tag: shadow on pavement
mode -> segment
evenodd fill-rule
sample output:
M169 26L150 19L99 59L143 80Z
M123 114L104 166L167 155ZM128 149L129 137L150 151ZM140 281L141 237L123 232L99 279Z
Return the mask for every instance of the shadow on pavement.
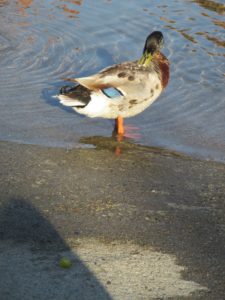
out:
M1 207L0 214L0 255L1 259L0 264L0 298L5 300L12 299L30 299L108 299L112 299L107 292L95 276L85 265L76 254L71 251L69 247L54 228L43 215L33 206L23 199L13 199L5 206ZM68 257L72 262L72 267L68 269L64 269L59 266L59 262L61 257Z

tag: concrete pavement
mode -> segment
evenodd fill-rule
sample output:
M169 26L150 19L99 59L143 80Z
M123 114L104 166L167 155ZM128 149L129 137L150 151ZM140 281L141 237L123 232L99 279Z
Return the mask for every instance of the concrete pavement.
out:
M18 299L163 299L224 299L225 291L225 216L225 165L219 163L196 160L160 149L143 147L126 142L119 144L110 139L94 137L82 141L94 145L97 149L60 149L4 142L0 144L0 298L5 300ZM61 269L58 264L61 257L69 257L73 263L71 269Z

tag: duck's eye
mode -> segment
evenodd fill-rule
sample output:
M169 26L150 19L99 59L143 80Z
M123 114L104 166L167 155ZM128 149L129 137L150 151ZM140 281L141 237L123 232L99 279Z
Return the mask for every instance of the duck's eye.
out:
M123 96L122 92L115 88L111 87L109 88L103 89L102 91L107 97L111 98L115 98L121 96Z

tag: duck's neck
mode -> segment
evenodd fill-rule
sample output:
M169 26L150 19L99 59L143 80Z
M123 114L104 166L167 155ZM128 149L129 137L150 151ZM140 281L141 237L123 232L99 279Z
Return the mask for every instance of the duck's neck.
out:
M144 52L142 56L139 60L138 63L139 65L148 66L150 65L153 58L153 55L150 53Z

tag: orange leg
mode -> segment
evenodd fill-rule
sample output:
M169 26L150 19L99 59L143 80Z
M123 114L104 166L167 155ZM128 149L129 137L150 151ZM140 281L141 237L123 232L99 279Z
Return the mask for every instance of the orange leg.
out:
M122 134L123 136L125 132L123 122L123 117L119 116L118 116L115 123L115 126L117 134L122 136Z

